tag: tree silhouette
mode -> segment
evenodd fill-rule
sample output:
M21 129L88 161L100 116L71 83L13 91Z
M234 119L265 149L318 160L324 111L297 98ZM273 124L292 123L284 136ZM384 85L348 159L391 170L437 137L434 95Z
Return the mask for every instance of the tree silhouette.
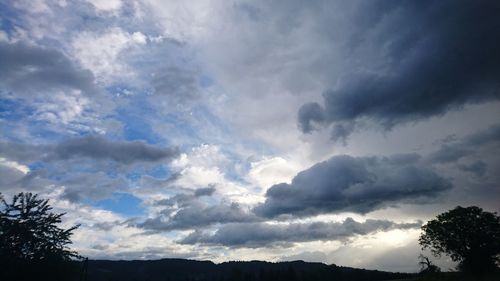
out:
M419 264L421 267L420 273L423 274L432 274L436 273L441 272L440 268L432 263L429 258L421 254L419 256Z
M459 263L458 268L463 271L477 273L487 272L495 269L500 255L500 218L495 213L485 212L481 208L473 206L464 208L459 206L454 209L438 215L436 219L430 221L422 227L423 232L419 239L422 249L429 248L435 256L439 256L443 253L450 256L452 260Z
M70 250L67 245L71 243L70 237L78 225L65 230L58 226L64 213L56 214L51 212L52 207L48 204L48 200L38 199L38 196L31 193L19 193L12 198L12 202L8 203L0 194L0 263L4 266L0 274L4 280L27 280L34 276L43 275L51 274L52 280L59 280L61 276L55 275L56 271L61 274L66 270L70 260L79 257L77 253Z

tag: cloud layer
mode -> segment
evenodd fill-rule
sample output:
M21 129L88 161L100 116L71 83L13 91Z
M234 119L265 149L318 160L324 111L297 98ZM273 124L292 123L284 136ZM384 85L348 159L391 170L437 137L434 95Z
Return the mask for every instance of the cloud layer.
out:
M94 136L93 135L68 139L53 145L33 145L5 142L0 142L0 154L14 160L22 162L40 160L52 161L61 160L68 160L76 158L92 159L97 161L102 160L110 160L124 165L143 162L156 162L162 160L169 161L179 155L178 149L172 148L163 148L147 144L141 141L115 141L109 140L101 136Z
M378 231L385 231L396 228L401 229L416 228L420 227L421 223L398 224L387 220L368 220L361 223L356 221L351 218L348 218L341 223L333 222L328 223L322 222L281 224L259 223L235 224L228 224L220 228L213 234L209 234L198 231L192 233L181 240L180 243L188 244L192 244L196 243L221 245L233 247L263 247L278 244L286 245L287 243L313 241L338 240L345 240L357 235L364 235Z

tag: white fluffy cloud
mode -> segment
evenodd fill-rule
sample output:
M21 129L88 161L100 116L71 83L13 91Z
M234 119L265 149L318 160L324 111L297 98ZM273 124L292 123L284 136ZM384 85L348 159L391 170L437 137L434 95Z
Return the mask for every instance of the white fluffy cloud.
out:
M214 15L224 16L225 11L223 6L226 6L230 3L224 3L220 1L200 0L178 1L145 0L144 3L148 5L150 12L157 18L157 23L161 26L165 36L182 41L190 41L207 35L207 32L220 20Z
M146 44L147 40L146 36L140 32L127 32L118 27L116 27L100 32L95 32L85 31L80 33L74 37L72 42L73 54L78 60L82 66L92 71L99 82L109 82L114 78L124 79L126 77L133 75L134 71L128 66L126 61L122 54L124 50Z
M292 179L300 170L297 164L291 162L281 157L272 157L270 158L265 158L261 160L252 162L250 164L250 169L248 175L249 180L265 191L268 188L275 184L282 183L282 182L289 183Z
M235 172L231 166L233 164L230 160L220 148L219 146L203 144L197 147L192 148L190 152L181 154L180 157L172 162L172 167L179 173L174 184L187 189L192 189L203 188L209 186L213 186L222 197L232 201L244 204L253 204L262 200L262 195L253 193L248 185L240 181L234 180L230 174L231 171Z

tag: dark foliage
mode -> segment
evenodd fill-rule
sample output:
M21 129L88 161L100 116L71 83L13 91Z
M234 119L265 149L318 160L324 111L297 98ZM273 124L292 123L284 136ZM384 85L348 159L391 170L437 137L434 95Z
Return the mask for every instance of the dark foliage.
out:
M430 248L433 254L437 256L444 254L449 255L453 261L459 262L459 270L476 274L495 271L500 254L500 218L495 213L485 212L481 208L473 206L465 208L459 206L454 209L438 215L436 219L430 221L422 227L423 232L420 237L419 242L423 248Z
M64 230L58 226L64 214L51 213L52 207L48 204L48 200L38 199L37 195L29 193L21 193L15 195L10 204L1 197L0 218L0 279L5 281L14 280L65 280L72 270L74 265L71 260L79 257L76 252L70 250L67 245L71 243L70 237L78 225Z

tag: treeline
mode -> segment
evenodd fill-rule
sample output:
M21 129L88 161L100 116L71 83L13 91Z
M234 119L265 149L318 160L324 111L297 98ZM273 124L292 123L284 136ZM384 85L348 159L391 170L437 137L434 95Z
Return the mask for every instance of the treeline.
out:
M303 281L342 280L356 281L404 279L414 277L414 274L402 273L395 273L372 270L358 269L318 263L311 263L300 261L272 263L259 261L243 262L230 262L217 264L207 261L200 261L177 259L165 259L152 261L88 261L88 280L103 281Z

